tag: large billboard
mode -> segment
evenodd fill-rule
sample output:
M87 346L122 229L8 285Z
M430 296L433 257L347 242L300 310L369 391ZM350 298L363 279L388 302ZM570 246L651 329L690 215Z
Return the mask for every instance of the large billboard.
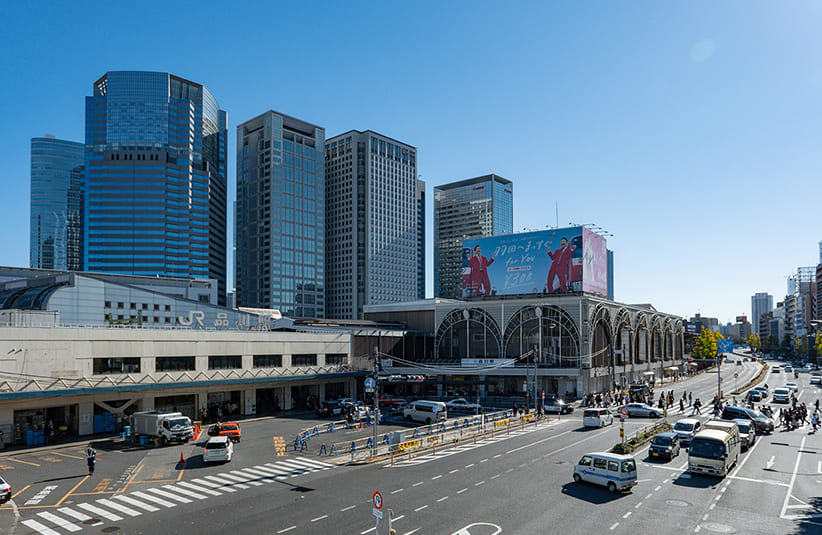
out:
M564 228L467 240L463 241L463 272L462 297L502 295L581 292L607 296L607 244L603 237L583 227Z

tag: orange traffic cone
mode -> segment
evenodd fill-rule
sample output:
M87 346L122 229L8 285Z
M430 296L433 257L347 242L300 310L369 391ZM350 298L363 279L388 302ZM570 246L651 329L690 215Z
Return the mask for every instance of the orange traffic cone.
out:
M185 463L185 461L184 456L182 450L181 452L179 462L180 463Z

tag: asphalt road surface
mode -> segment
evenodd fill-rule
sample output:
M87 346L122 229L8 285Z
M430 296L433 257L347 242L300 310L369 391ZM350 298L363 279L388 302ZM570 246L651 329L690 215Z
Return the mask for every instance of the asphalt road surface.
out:
M268 423L246 424L232 463L203 466L197 444L185 446L189 457L183 467L174 463L179 447L104 453L93 478L85 477L83 460L61 457L72 469L54 470L63 463L36 460L38 456L82 455L70 449L0 459L0 464L12 465L16 477L22 469L29 474L28 489L16 482L14 503L0 506L0 532L17 534L154 533L387 534L389 518L398 535L450 534L469 535L559 533L822 533L822 500L817 496L822 476L822 438L806 427L759 437L757 443L742 455L729 476L723 479L688 474L686 450L669 463L649 460L646 447L636 452L639 484L630 492L616 495L596 486L572 483L572 469L583 453L606 450L619 440L619 423L600 430L581 427L581 410L570 415L525 425L518 424L490 436L414 457L398 456L393 460L361 466L336 466L331 458L291 451L279 456ZM715 372L666 386L678 400L668 418L671 422L683 417L677 402L685 390L709 404L718 384ZM739 386L758 373L761 364L723 365L723 387L738 372ZM799 401L811 405L822 393L818 385L809 385L809 374L799 375ZM654 421L650 419L630 418L624 424L628 436ZM770 374L765 380L771 389L795 378L784 374ZM377 525L372 500L375 491L382 493L381 519Z

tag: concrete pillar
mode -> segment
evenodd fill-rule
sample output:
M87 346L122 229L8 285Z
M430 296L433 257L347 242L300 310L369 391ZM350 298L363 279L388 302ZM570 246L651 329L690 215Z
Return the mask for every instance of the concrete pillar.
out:
M94 412L93 408L94 404L91 400L86 402L82 402L78 404L78 411L79 421L78 434L81 436L94 434Z
M283 387L282 408L285 410L291 410L293 405L292 400L291 393L291 389L287 387Z
M241 392L245 402L244 405L244 410L243 414L247 416L251 416L256 415L256 389L246 389Z

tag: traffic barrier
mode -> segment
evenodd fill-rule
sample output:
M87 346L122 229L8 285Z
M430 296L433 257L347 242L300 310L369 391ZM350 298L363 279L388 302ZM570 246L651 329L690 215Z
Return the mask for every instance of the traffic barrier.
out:
M312 431L314 435L315 436L319 436L319 430L317 426L315 426Z
M326 444L324 442L321 446L318 456L319 455L327 454Z
M335 444L332 444L331 451L330 449L329 455L331 455L333 453L334 456L339 456L337 448Z
M374 447L374 443L372 438L368 438L365 448L372 448Z

